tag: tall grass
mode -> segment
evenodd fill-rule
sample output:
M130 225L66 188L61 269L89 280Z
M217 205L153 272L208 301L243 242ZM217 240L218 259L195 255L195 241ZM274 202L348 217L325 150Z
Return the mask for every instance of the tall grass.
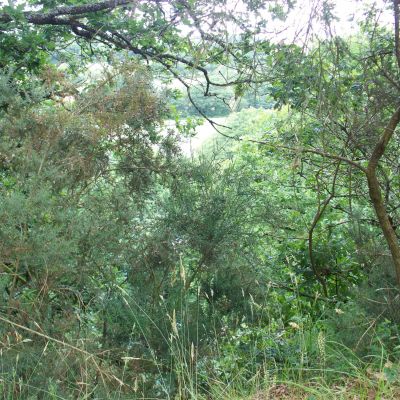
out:
M131 295L121 287L117 289L135 325L131 330L140 333L149 350L146 357L134 357L127 351L120 356L121 363L117 365L109 361L101 352L90 352L87 341L81 340L74 343L53 338L40 331L25 327L3 318L15 331L14 340L3 341L0 356L0 396L7 400L34 399L109 399L115 400L156 398L169 400L182 399L206 400L241 399L366 399L400 399L399 365L392 362L377 332L376 342L381 344L381 350L360 358L356 351L335 340L335 335L330 334L326 320L326 310L322 306L319 316L311 315L300 295L294 296L289 321L277 302L271 308L271 293L266 293L263 304L249 295L246 299L251 318L238 318L238 323L226 326L216 319L224 317L214 308L212 294L202 293L199 287L186 288L185 275L181 272L182 288L176 301L170 302L161 296L158 305L165 319L157 320ZM37 376L44 373L43 364L48 363L49 355L63 374L57 379ZM200 318L206 297L213 317L206 336ZM160 355L151 345L154 339L148 337L148 331L156 332L159 339L168 350L166 355ZM35 360L30 360L30 369L21 368L21 355L32 350L36 345ZM143 365L152 365L148 372ZM22 338L24 333L29 334L29 339ZM292 285L298 290L295 278ZM41 387L37 382L46 382ZM8 363L13 359L14 365Z

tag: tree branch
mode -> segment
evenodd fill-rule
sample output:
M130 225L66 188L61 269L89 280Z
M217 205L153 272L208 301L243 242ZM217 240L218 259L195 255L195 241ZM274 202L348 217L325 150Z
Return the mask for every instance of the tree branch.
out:
M24 13L26 20L30 23L39 25L48 24L53 24L55 18L63 16L74 16L103 11L108 11L127 4L135 3L135 0L109 0L90 4L71 6L66 6L58 7L47 13L39 11L27 12ZM0 14L0 22L6 23L12 21L13 17L6 13Z

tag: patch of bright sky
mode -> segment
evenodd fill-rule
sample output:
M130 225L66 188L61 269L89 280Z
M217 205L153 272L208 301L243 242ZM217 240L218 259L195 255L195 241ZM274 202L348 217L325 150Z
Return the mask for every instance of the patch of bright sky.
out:
M271 21L270 29L274 31L273 41L279 42L304 44L314 37L325 37L329 35L347 37L356 33L359 31L359 23L365 20L366 14L374 8L377 10L377 23L382 26L393 27L393 14L388 0L372 0L368 1L356 0L336 0L328 2L334 6L331 12L335 18L332 21L329 28L320 18L325 1L323 0L298 0L286 19L282 21L275 19Z
M314 18L313 30L313 34L319 36L325 36L331 34L335 36L349 36L359 31L359 23L365 20L366 14L374 8L377 10L377 24L384 26L393 26L393 14L387 3L381 0L375 1L362 1L336 0L332 2L333 6L332 13L336 18L332 20L330 28L330 33L327 29L326 25L319 21L315 14L321 11L324 2L320 0L302 0L297 3L298 12L295 11L290 17L293 21L292 25L290 20L288 23L295 27L297 33L301 32L300 37L307 36L307 31L308 21Z
M259 38L265 38L274 42L279 42L304 44L314 37L320 38L332 35L345 37L357 33L359 29L359 22L365 20L366 13L375 7L378 18L377 23L382 26L393 26L393 14L391 10L391 0L293 0L294 7L282 20L275 18L268 8L274 8L275 4L281 5L285 10L285 0L278 1L265 0L261 3L266 7L251 15L246 16L256 26L257 22L261 20L267 21L266 26ZM246 0L228 0L222 11L238 15L241 13L246 14ZM334 17L329 28L320 18L325 3L333 6L331 12ZM240 34L240 27L225 21L219 21L219 25L232 35Z

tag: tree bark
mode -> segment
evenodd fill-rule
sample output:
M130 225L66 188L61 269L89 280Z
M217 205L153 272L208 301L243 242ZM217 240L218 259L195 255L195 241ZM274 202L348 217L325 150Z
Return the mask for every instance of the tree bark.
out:
M389 218L382 195L378 178L376 173L379 162L386 149L389 142L393 135L396 128L400 121L400 108L399 106L392 116L381 137L374 149L371 155L366 172L370 198L379 222L381 228L390 250L393 261L396 277L397 284L400 286L400 246L395 232Z
M24 13L27 22L39 25L52 24L55 22L57 17L74 16L80 16L85 14L98 12L101 11L109 11L118 7L127 5L134 2L134 0L107 0L102 2L79 5L55 7L52 11L46 12L37 11L27 12ZM7 23L12 21L13 17L5 13L0 15L0 23Z
M375 172L368 172L367 177L370 197L381 228L390 250L396 274L396 280L398 285L400 286L400 247L394 230L390 222L382 196L378 179Z

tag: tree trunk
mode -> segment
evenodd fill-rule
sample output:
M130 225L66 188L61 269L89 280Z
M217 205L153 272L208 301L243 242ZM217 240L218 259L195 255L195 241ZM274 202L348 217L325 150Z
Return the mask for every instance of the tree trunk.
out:
M398 240L394 230L388 216L382 196L378 180L375 171L367 170L367 178L368 182L369 194L379 222L381 228L385 238L387 242L391 253L396 274L396 280L398 285L400 286L400 248Z
M399 106L393 114L380 139L376 145L370 157L367 169L365 171L367 178L370 198L376 213L382 231L387 242L391 253L396 274L397 283L400 287L400 245L389 218L381 192L378 178L376 173L379 162L385 151L389 142L393 135L396 128L400 121L400 108Z

